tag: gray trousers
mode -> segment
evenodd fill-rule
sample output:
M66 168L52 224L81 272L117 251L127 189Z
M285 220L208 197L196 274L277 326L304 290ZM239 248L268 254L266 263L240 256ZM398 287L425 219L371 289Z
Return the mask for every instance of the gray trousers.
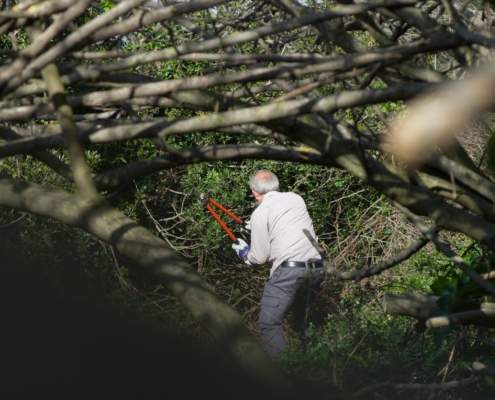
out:
M266 282L261 300L261 308L258 321L258 325L261 333L264 348L269 357L274 358L287 347L287 341L283 332L283 320L292 305L294 309L294 319L296 331L300 334L304 334L307 326L307 309L312 301L320 285L323 275L323 268L315 269L306 269L302 267L278 267L268 281Z

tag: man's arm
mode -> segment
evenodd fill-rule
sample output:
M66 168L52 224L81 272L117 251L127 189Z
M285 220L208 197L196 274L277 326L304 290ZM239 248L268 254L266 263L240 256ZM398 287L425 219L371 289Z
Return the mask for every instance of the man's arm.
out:
M249 263L257 265L263 264L267 262L270 254L270 240L268 230L268 221L267 210L261 209L256 209L251 218L251 246L246 258Z

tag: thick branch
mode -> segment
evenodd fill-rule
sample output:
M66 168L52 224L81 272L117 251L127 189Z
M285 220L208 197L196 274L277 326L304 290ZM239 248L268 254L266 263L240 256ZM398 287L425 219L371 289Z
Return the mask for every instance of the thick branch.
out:
M383 301L384 312L394 315L402 315L411 317L422 320L425 320L433 316L438 315L440 311L437 302L438 296L418 294L416 293L404 293L399 295L393 294L385 294Z
M74 74L81 78L85 78L90 76L94 79L98 78L103 71L111 71L129 68L137 65L174 59L189 53L210 51L215 49L224 48L260 39L267 36L327 20L356 14L380 7L402 6L415 3L415 1L403 0L384 1L370 2L339 7L339 9L325 12L313 13L296 18L272 24L268 24L250 31L242 32L236 32L230 35L223 37L217 37L204 41L187 43L161 50L129 57L121 61L88 69L84 67L76 70Z
M32 156L40 161L46 165L64 178L69 181L73 181L73 177L72 172L69 166L54 155L47 151L40 151L32 154ZM6 140L14 140L19 138L19 136L16 132L5 127L0 127L0 136Z
M51 15L63 11L74 4L74 0L63 0L41 1L33 1L35 2L24 1L16 5L10 10L0 12L0 16L2 19L2 23L4 18L22 19L27 18L33 19Z
M131 17L107 27L101 29L90 36L89 39L94 42L104 40L114 36L123 35L134 31L138 29L154 23L165 21L183 14L198 11L203 9L220 5L228 1L222 0L197 0L195 1L189 1L155 9L136 13Z
M489 200L493 204L495 204L495 184L478 173L469 168L457 163L442 155L438 155L429 160L427 164L434 167L443 172L448 176L450 176L463 185Z
M153 275L171 291L193 315L200 322L212 333L223 353L231 357L251 375L266 384L278 384L283 391L286 386L285 381L278 373L276 368L269 363L261 349L245 327L239 315L221 301L211 289L191 268L184 259L171 250L164 242L114 208L103 202L80 197L58 190L48 190L38 185L6 178L0 178L0 204L6 206L53 218L68 225L82 228L101 240L113 246L124 256L133 261L135 265ZM287 392L288 398L293 397Z
M439 383L401 383L385 382L372 385L360 390L353 395L354 398L357 398L376 390L376 389L390 387L398 391L408 390L427 391L445 391L460 388L471 385L479 381L479 377L473 375L463 379L455 380Z
M74 31L61 41L53 46L47 51L42 54L31 62L21 71L16 71L0 78L0 82L3 86L1 91L3 95L13 90L27 80L31 78L45 66L55 61L57 57L61 56L72 48L84 41L86 37L109 23L120 16L133 9L134 7L143 3L148 0L124 0L103 15L98 16Z
M264 159L299 162L315 164L323 162L321 158L316 152L300 151L282 146L266 145L241 144L239 145L216 145L170 153L156 159L135 162L116 169L105 172L95 177L95 181L98 186L106 188L113 188L126 183L132 180L158 171L175 167L182 165L198 163L208 161L234 160L251 159Z
M453 324L465 324L486 325L495 327L495 303L482 303L479 310L472 310L454 313L444 316L431 317L426 322L426 326L429 328L437 328L449 326Z
M42 75L47 85L49 94L56 110L57 115L69 153L69 157L75 183L81 195L89 197L97 197L98 195L91 176L91 172L85 158L84 151L79 141L79 135L78 130L74 122L72 109L67 103L65 96L65 91L57 68L54 64L50 64L42 69Z
M406 87L402 86L376 91L366 90L350 92L343 92L338 95L312 99L293 100L223 112L209 114L173 122L161 120L101 129L95 132L88 132L80 139L84 142L103 143L142 137L166 136L176 134L214 130L230 126L252 123L261 123L308 113L323 112L333 112L343 108L405 99L415 95L425 88L422 84L411 84ZM61 140L54 135L47 137L26 138L20 141L12 142L0 147L0 158L23 152L35 151L59 145ZM322 141L327 137L319 132L318 135ZM313 143L313 147L320 148Z
M32 44L20 52L15 61L6 67L0 68L0 82L3 82L11 78L20 72L32 59L40 54L50 43L54 38L58 35L76 18L85 12L87 8L94 0L83 0L76 3L60 16L44 31L37 34ZM57 2L47 2L47 4L55 5ZM68 3L64 1L60 3Z
M369 65L375 63L388 63L399 62L416 54L455 48L464 43L453 35L443 35L412 42L397 46L369 50L354 54L347 54L335 56L321 56L317 58L313 55L291 55L287 56L269 55L204 54L200 53L180 55L177 59L190 60L218 60L223 58L227 61L231 59L241 61L256 58L256 60L276 61L277 59L295 62L298 58L302 60L311 61L317 65L310 67L306 67L295 65L276 68L272 68L272 75L286 71L292 76L312 73L350 70L355 67ZM90 67L79 66L76 72L63 77L66 85L88 80L93 81L97 79L101 80L109 74L103 75L103 71L113 72L134 66L134 59L141 59L140 64L147 64L146 53L141 53L123 60L117 65L110 63ZM20 96L38 93L44 91L44 86L39 83L24 86L16 90L15 94ZM229 80L235 82L235 76ZM147 77L148 82L152 79Z

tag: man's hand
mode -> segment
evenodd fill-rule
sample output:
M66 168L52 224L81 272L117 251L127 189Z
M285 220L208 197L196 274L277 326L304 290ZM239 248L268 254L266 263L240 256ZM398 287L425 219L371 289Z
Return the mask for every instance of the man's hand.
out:
M232 247L238 256L244 261L247 261L245 260L250 249L250 247L248 243L247 243L242 239L238 238L237 241L232 244Z

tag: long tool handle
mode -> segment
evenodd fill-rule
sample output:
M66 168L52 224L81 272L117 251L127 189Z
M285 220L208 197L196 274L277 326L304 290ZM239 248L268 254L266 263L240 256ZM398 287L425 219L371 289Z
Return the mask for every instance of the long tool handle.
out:
M219 209L232 219L235 223L242 224L242 219L233 212L222 205L213 199L209 197L208 202Z
M215 219L222 229L232 241L237 241L237 238L226 224L221 218L213 209L210 204L207 204L206 208L208 211L213 217Z

